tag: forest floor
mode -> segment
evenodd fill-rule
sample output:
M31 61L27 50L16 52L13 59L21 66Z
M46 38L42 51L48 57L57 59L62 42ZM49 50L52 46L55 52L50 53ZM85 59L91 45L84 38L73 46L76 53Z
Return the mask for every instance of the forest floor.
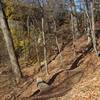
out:
M22 69L23 75L28 77L26 79L21 81L20 84L17 85L15 82L10 70L5 67L0 67L0 100L100 100L100 77L99 79L100 73L100 61L99 63L100 58L96 56L96 55L93 50L93 49L87 51L86 54L85 54L83 53L84 51L87 45L87 38L84 36L81 37L75 42L77 54L74 58L73 50L73 46L70 44L65 46L61 53L56 56L56 58L51 61L48 65L49 75L46 75L45 73L45 69L43 66L42 71L35 73L37 64L33 65L30 67L29 68L25 67ZM39 93L35 80L34 80L36 76L40 76L41 77L50 84L51 88L50 90L45 93ZM63 67L60 58L60 54L62 55L63 59ZM98 38L98 44L100 44L100 40ZM100 50L100 45L98 45L98 49ZM77 60L79 57L81 57L77 63ZM82 52L84 56L81 56L82 54ZM75 61L76 61L76 63L74 63ZM72 70L67 70L70 69Z

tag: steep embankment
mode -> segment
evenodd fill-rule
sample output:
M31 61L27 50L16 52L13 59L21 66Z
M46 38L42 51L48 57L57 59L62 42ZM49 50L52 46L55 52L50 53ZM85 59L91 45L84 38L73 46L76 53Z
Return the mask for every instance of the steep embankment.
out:
M98 79L99 77L99 73L100 69L99 68L100 64L99 59L100 61L100 58L96 57L95 52L94 54L93 49L91 49L84 54L84 51L87 50L88 50L86 45L87 41L86 42L86 37L82 36L79 40L77 40L75 44L76 44L76 48L77 54L76 58L73 57L73 50L72 45L68 46L66 46L62 52L64 68L68 68L73 65L74 67L73 62L77 61L74 59L81 57L78 62L76 68L69 72L70 74L66 73L66 71L62 71L64 72L58 74L58 77L57 75L52 83L53 88L51 88L49 92L47 90L47 92L42 94L32 95L34 92L38 90L35 85L37 83L35 83L32 85L22 93L20 97L22 98L25 97L29 97L23 99L34 100L44 100L48 99L55 100L55 96L57 99L58 100L94 100L97 92L98 95L99 91L99 87L100 88ZM56 68L57 69L60 69L62 65L59 59L60 55L59 55L47 66L49 66L49 70L51 77L53 72L56 74ZM40 73L37 75L43 77L43 79L51 81L48 79L48 75L46 78L45 74L41 73ZM81 69L82 73L84 72L81 77L80 74L77 73L81 72L77 70ZM97 100L99 100L99 97L97 97ZM81 56L82 54L83 52L83 56ZM79 81L81 78L81 81L79 82ZM77 72L75 72L76 69ZM75 81L77 80L77 82ZM94 95L92 94L94 93ZM74 72L74 75L73 73ZM69 77L71 78L68 78ZM93 91L94 89L94 92ZM31 96L33 97L30 97Z
M77 55L74 59L73 54L73 46L70 44L65 47L62 51L61 53L63 58L63 62L64 66L62 68L62 64L60 60L60 54L58 54L58 56L50 62L48 66L50 75L48 76L45 75L45 71L37 73L35 76L40 76L50 84L50 90L44 93L39 93L38 89L36 85L36 82L30 78L32 80L27 79L27 81L24 81L22 85L17 85L19 86L11 90L11 92L6 95L5 94L3 99L1 97L1 100L3 100L5 98L8 100L9 97L13 99L14 98L18 100L48 100L46 99L55 100L94 100L99 100L100 94L100 88L99 84L100 84L99 78L100 74L100 70L99 65L100 67L100 61L99 63L100 58L96 56L92 48L86 46L87 42L87 38L84 36L83 36L75 42L76 46ZM71 67L75 68L73 69L68 71L62 69L68 69ZM75 66L73 65L75 61L76 62L76 69ZM35 73L31 70L31 66L30 69L31 73ZM25 72L24 74L29 75L27 70L27 74ZM80 58L78 62L76 58ZM7 87L11 86L12 85L7 85ZM97 42L100 44L100 41ZM90 48L91 49L86 49L86 48ZM99 44L98 47L100 47ZM29 73L30 75L30 71ZM34 77L33 75L32 77Z
M81 67L85 67L84 75L80 82L74 86L72 90L67 93L63 98L62 96L62 100L100 100L100 58L96 57L95 53L92 52L85 57L83 63L79 66Z

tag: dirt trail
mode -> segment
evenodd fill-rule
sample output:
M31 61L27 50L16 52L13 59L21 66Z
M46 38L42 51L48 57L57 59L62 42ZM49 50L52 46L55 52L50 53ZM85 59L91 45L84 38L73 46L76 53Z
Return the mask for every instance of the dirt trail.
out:
M39 93L39 96L32 97L33 100L39 100L37 99L42 100L43 98L43 100L47 98L51 98L51 97L58 96L58 97L65 93L70 89L72 88L72 84L74 83L74 80L70 75L71 81L69 80L67 76L69 75L67 74L65 75L64 73L60 75L63 77L59 77L59 76L58 74L58 78L55 79L58 81L54 82L56 81L54 79L53 86L54 87L58 84L60 84L55 88L50 89L49 93L43 94L40 95ZM85 40L84 36L78 40L76 44L78 45L78 50L81 50L79 49L83 50L83 53L79 53L76 58L77 59L73 59L73 51L69 50L73 48L71 47L65 47L63 51L62 50L62 54L64 54L63 59L64 57L65 62L64 60L64 64L68 64L66 66L66 69L68 65L69 67L72 71L75 67L75 70L78 66L79 67L80 60L84 58L88 53L88 51L89 53L91 49L91 45L87 46L86 47L86 42L83 42L83 44L77 44L80 43L79 41L82 41L80 42L84 41ZM50 71L55 70L57 67L58 69L61 64L59 62L59 54L58 57L49 64ZM32 96L32 93L34 93L34 88L35 88L34 86L30 86L30 88L25 91L22 95L22 97L29 97L29 99L29 100L31 99L30 96ZM66 78L65 80L64 82L64 78ZM26 98L22 99L24 100ZM70 63L70 67L69 65ZM77 76L76 74L75 76ZM56 82L57 84L55 84ZM35 85L34 83L33 85ZM73 72L72 73L73 75ZM51 93L51 96L50 95Z
M52 85L50 86L49 91L44 91L46 92L40 93L40 92L27 98L20 99L23 100L46 100L51 98L58 97L62 96L68 92L74 85L75 83L76 85L77 81L78 83L81 78L83 74L83 72L79 70L72 71L68 73L66 69L65 71L64 71L60 73L59 74L55 79Z
M83 37L79 39L76 43L76 49L82 51L80 50L85 50L87 51L83 52L83 56L82 53L79 53L75 59L73 57L73 53L72 49L73 50L72 46L68 47L65 47L63 51L62 50L63 59L64 57L63 61L66 66L64 69L67 69L67 66L71 67L71 70L68 72L65 70L58 74L52 82L51 83L51 78L48 82L49 85L50 83L50 91L47 91L44 93L37 92L34 96L34 92L33 91L37 90L36 84L33 82L31 83L29 82L29 85L20 86L20 88L19 90L15 90L19 88L16 87L16 85L13 80L13 78L11 72L5 73L7 72L2 73L0 76L0 98L1 100L5 100L6 97L6 100L11 100L11 94L13 95L12 100L46 100L50 98L64 96L62 95L67 94L68 91L73 88L73 87L76 83L80 81L80 79L83 74L83 70L81 71L79 70L75 71L80 65L80 63L84 63L79 61L85 58L84 57L91 52L91 45L88 50L86 47L86 44L85 38ZM55 60L52 61L49 65L49 71L51 72L57 68L61 68L61 65L59 61L59 55L58 55ZM44 76L42 77L45 77L46 76L42 73L39 74ZM82 44L80 44L78 43L82 42ZM23 85L25 82L24 80ZM85 42L83 42L81 41L85 41ZM33 73L32 70L31 73ZM78 58L78 62L77 60ZM32 77L34 77L33 75ZM28 81L30 80L26 80ZM72 66L69 66L70 65ZM31 71L31 68L30 69Z

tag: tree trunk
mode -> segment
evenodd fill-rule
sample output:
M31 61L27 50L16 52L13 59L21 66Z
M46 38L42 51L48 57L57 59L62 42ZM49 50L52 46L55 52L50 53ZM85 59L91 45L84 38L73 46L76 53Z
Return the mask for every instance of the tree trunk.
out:
M55 32L54 36L55 34L55 39L58 50L60 57L61 64L64 69L63 59L60 48L58 40L56 33L57 30L55 18L53 21L54 21L54 34Z
M12 66L12 70L16 78L16 81L20 81L18 80L20 79L22 75L19 64L14 51L14 46L11 34L9 26L4 12L2 3L1 2L0 0L0 20L1 28L3 33L7 48L10 59Z
M75 1L74 0L70 0L71 5L71 9L73 17L73 24L74 28L73 26L76 36L77 37L80 35L78 29L78 21L76 8Z
M95 32L94 27L94 9L93 4L94 6L94 0L92 0L91 5L91 22L92 26L91 33L93 46L95 52L98 57L98 54L96 42Z
M83 0L83 3L85 11L84 14L85 12L84 17L85 15L84 20L84 22L85 26L88 39L87 44L91 43L92 42L91 33L91 20L89 16L88 9L89 11L88 7L89 9L87 0Z
M71 13L71 30L73 42L73 50L74 54L73 54L75 59L76 55L75 45L75 37L74 28L74 24L73 19L74 21L73 16Z
M48 70L47 57L47 53L46 42L45 38L44 25L44 18L42 18L42 34L43 40L44 52L44 60L46 71L47 76L48 74Z

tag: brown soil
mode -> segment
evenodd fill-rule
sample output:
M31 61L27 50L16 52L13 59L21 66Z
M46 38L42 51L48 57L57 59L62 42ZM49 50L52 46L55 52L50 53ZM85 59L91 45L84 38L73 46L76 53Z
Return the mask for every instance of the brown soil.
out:
M15 83L13 75L12 76L11 71L5 71L0 72L0 100L48 100L46 99L53 100L99 100L100 98L100 83L99 78L100 74L100 70L99 65L100 67L100 61L99 63L100 58L96 56L92 49L83 56L81 58L77 63L77 65L75 69L69 70L73 63L76 59L77 58L81 56L85 49L87 44L86 38L87 37L83 36L75 42L76 46L77 55L74 59L73 54L73 46L70 44L65 47L61 53L63 57L63 62L64 66L62 67L60 60L60 55L58 54L56 58L50 62L48 66L49 70L49 74L50 75L46 76L44 66L43 68L43 72L40 72L35 75L34 72L35 71L34 68L36 68L36 64L33 66L29 68L26 68L22 69L23 72L25 76L31 76L29 77L28 77L23 80L18 84ZM50 90L42 93L40 93L36 85L36 83L34 79L37 75L42 77L45 81L47 81L50 86ZM100 41L97 42L100 44Z

